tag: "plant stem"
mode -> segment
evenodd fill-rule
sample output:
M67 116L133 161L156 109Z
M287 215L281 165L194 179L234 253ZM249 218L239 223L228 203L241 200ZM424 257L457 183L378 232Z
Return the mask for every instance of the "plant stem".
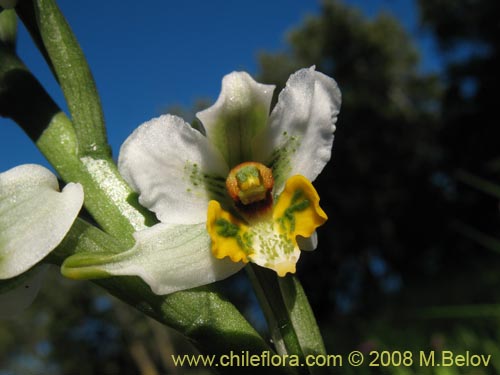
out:
M11 9L7 9L0 12L0 41L4 43L8 48L15 50L16 45L17 33L17 19L15 11Z
M118 238L125 244L131 246L133 242L132 233L155 222L154 216L138 204L136 195L121 177L114 163L109 157L95 158L91 156L79 157L76 135L71 122L12 51L0 46L0 80L2 88L0 92L0 115L11 118L19 124L58 172L65 182L81 182L85 192L85 206L95 220L105 231Z
M40 36L65 97L68 106L78 142L77 156L89 156L100 159L110 158L111 154L107 139L103 113L95 82L82 50L69 25L54 0L33 0L34 10Z
M282 355L296 355L304 365L307 355L325 355L326 353L321 335L309 303L300 283L295 276L289 275L283 278L277 276L275 272L250 263L246 268L248 274L265 315L274 344L278 353ZM320 367L308 367L304 366L299 369L302 374L317 374L324 372Z

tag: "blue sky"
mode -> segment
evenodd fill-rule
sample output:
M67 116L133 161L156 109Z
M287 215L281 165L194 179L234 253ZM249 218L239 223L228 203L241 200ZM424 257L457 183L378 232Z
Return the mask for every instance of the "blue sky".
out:
M84 1L59 0L59 4L73 29L85 53L94 75L103 105L110 143L116 157L121 143L141 123L159 115L166 107L179 104L189 107L198 97L216 99L219 92L222 76L234 70L245 70L252 74L257 71L257 58L259 51L278 51L286 48L286 32L300 24L306 15L319 13L320 4L318 0L229 1L219 0L204 1L198 0L171 1L153 0L144 2L111 0L105 1L92 0ZM426 70L438 70L440 62L435 53L432 38L419 30L417 9L413 0L344 0L349 4L359 7L367 16L373 17L382 11L394 14L416 38L425 56L422 67ZM12 121L0 117L0 172L25 162L47 164L30 140ZM19 31L18 54L61 106L65 109L63 96L22 26Z

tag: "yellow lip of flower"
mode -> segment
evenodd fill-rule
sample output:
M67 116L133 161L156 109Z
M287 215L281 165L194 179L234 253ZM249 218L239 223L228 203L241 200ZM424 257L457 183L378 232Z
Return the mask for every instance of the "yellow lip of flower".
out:
M213 200L209 202L207 216L207 229L212 240L212 253L216 258L221 259L227 256L234 262L241 261L247 264L248 260L248 253L250 248L247 246L248 242L248 227L240 220L236 218L228 212L222 209L218 201Z
M254 220L249 224L242 221L223 209L217 201L210 201L207 214L207 229L211 239L212 253L218 260L228 256L232 261L252 262L262 266L275 270L279 276L284 276L288 273L294 273L296 263L301 255L296 239L297 235L305 237L310 237L318 227L324 223L328 218L319 205L319 195L309 181L304 176L296 175L287 180L285 187L272 209L272 215L266 215Z

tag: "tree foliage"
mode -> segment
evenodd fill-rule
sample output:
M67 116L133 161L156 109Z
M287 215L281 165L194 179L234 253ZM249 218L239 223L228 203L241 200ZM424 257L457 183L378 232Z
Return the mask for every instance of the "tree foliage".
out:
M493 178L492 166L498 167L498 126L493 126L494 89L497 85L498 5L495 1L420 1L423 24L434 31L441 42L447 63L442 74L423 73L419 67L419 53L412 39L396 19L383 14L371 20L338 1L323 1L321 14L309 18L289 35L290 47L286 52L261 55L261 79L283 86L287 76L301 66L313 65L338 81L343 97L332 161L316 184L331 219L320 233L320 247L301 264L301 276L314 302L314 307L326 325L341 319L342 325L333 323L333 329L349 334L340 327L345 323L345 314L372 319L382 316L405 316L428 306L475 303L494 303L499 299L494 293L498 255L490 253L470 238L485 231L498 238L500 223L495 200L463 184L464 170L483 175L489 167L488 177ZM366 329L350 327L348 332L366 336ZM336 334L340 342L345 342L345 336ZM456 60L465 53L468 59Z

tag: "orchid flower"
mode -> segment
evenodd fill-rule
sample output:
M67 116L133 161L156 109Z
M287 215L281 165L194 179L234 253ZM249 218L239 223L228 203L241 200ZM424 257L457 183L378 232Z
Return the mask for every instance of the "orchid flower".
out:
M231 276L249 262L274 270L280 276L295 272L301 249L312 250L317 244L315 230L328 219L319 205L319 196L311 183L321 171L330 158L336 119L340 105L341 96L336 81L312 68L299 70L290 77L284 90L280 93L277 104L269 115L274 86L257 83L245 72L233 72L223 78L221 94L213 106L196 114L203 125L202 131L197 130L177 116L165 115L146 122L133 132L121 147L118 165L120 173L139 194L139 202L156 214L160 223L134 234L136 245L129 250L118 254L89 253L73 255L65 261L61 270L66 276L76 278L106 277L112 275L137 275L147 282L156 294L166 294L210 283Z
M59 192L57 178L47 169L38 165L21 165L0 174L0 300L2 304L0 315L5 315L7 310L18 311L27 305L34 298L41 276L41 272L29 272L35 276L21 281L13 279L28 271L37 264L61 242L71 227L83 204L83 190L80 184L70 183L64 187L63 191Z

